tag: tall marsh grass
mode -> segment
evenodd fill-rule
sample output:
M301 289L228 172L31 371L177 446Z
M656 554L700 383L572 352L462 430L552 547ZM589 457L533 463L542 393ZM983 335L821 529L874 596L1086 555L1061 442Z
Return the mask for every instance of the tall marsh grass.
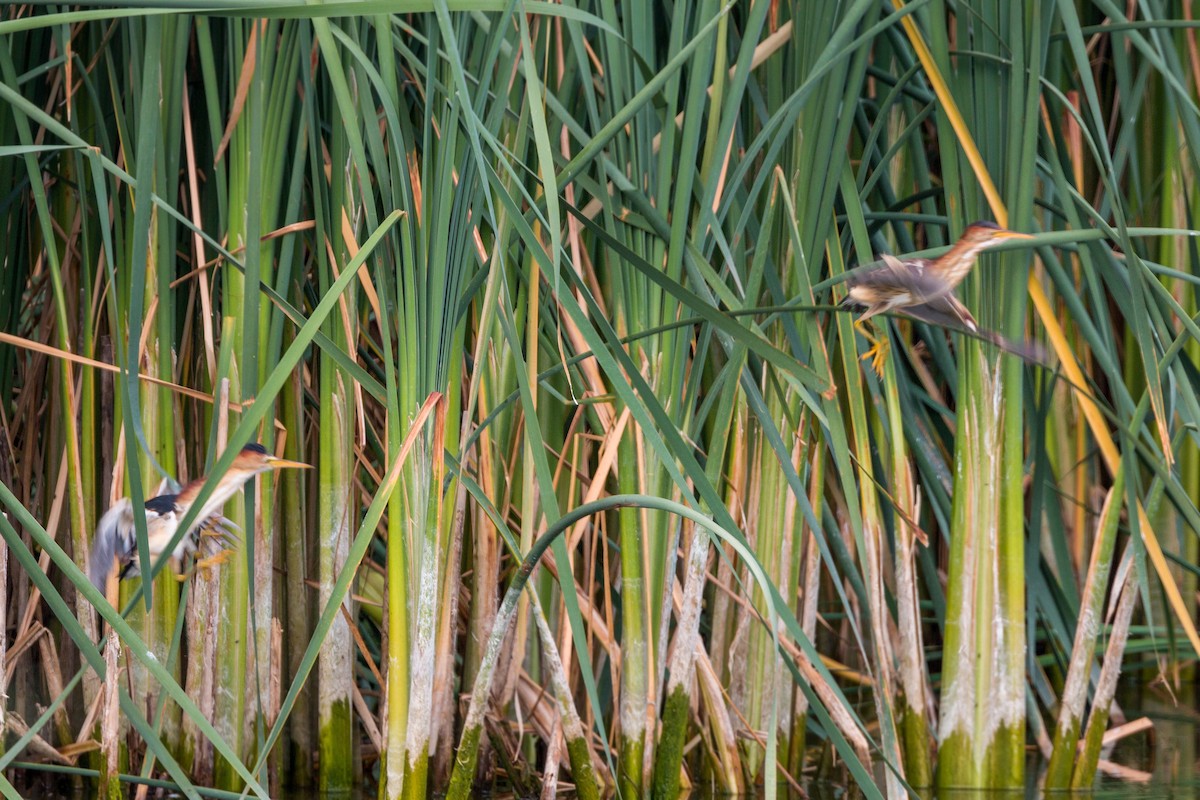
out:
M6 694L0 792L53 772L84 777L110 797L127 781L270 796L283 784L411 798L504 784L524 793L674 797L687 786L774 793L816 774L852 781L869 797L899 798L911 787L1021 788L1030 742L1048 759L1047 788L1091 786L1121 667L1143 680L1189 681L1195 656L1200 479L1195 181L1200 150L1200 53L1189 9L1172 3L841 2L363 2L329 8L272 0L261 5L9 6L0 15L0 381L0 613ZM233 559L178 583L162 570L105 598L84 577L94 523L112 500L227 470L236 450L251 440L317 469L258 480L224 510L243 538ZM937 256L975 218L1037 235L986 257L958 293L982 324L1042 355L1021 360L978 339L895 316L874 319L879 369L862 360L872 342L841 308L843 273L887 253Z

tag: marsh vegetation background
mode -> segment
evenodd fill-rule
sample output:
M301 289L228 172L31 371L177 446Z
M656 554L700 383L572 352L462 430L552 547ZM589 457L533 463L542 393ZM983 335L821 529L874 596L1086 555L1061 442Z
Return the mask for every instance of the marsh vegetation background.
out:
M6 5L0 13L0 587L0 653L6 685L0 791L52 769L88 777L88 791L117 795L121 779L167 781L192 798L207 787L264 798L283 785L411 798L501 784L523 793L673 797L684 787L773 794L814 775L855 783L865 797L902 797L906 787L1024 787L1028 748L1045 755L1044 787L1091 787L1105 732L1125 720L1112 699L1119 675L1174 691L1194 679L1200 481L1196 223L1200 64L1191 3L1103 0L536 2L177 3L159 7ZM97 518L122 495L139 506L162 482L222 474L247 441L316 468L261 477L225 507L243 542L227 563L176 582L169 568L101 595L84 577ZM977 337L888 315L859 328L843 309L843 272L887 254L936 256L977 218L1036 236L989 254L956 292L984 328L1029 346L1036 359L1015 358Z

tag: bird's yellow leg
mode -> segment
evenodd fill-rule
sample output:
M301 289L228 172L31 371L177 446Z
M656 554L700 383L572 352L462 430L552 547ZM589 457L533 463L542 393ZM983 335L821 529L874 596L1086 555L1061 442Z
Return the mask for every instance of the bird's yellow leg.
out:
M211 556L199 559L195 563L196 570L203 570L208 578L207 572L228 561L233 556L234 551L230 549L225 549L219 551Z
M889 340L886 335L875 335L867 331L865 321L861 319L855 322L855 328L867 341L871 343L871 347L861 356L861 360L865 361L869 359L873 370L882 378L884 366L890 351Z
M186 580L187 575L183 570L183 564L179 559L172 557L170 561L170 574L176 581L181 583Z
M217 540L218 542L227 543L231 540L231 536L228 531L215 528L203 528L199 530L199 537L201 540L208 539Z

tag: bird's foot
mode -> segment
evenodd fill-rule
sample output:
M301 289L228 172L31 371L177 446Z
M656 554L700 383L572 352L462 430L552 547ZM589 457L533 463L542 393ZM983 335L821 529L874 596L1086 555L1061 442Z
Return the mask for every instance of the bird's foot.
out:
M884 369L890 350L890 346L886 336L878 336L868 332L863 320L855 322L855 328L872 346L861 356L861 360L870 362L872 368L878 376L882 378Z
M230 560L235 552L231 549L224 549L210 556L196 560L195 567L197 571L202 571L206 579L210 577L210 571Z

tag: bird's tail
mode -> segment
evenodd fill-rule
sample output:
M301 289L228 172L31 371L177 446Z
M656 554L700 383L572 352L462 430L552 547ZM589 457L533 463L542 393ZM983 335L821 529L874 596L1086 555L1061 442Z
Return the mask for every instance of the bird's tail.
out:
M1049 357L1045 348L1036 342L1029 341L1023 342L1014 341L995 332L979 329L979 337L997 346L1000 350L1017 357L1029 363L1044 366L1050 366Z
M124 518L132 516L131 505L128 498L121 498L103 515L97 527L88 564L88 576L94 586L103 592L122 538L121 529Z

